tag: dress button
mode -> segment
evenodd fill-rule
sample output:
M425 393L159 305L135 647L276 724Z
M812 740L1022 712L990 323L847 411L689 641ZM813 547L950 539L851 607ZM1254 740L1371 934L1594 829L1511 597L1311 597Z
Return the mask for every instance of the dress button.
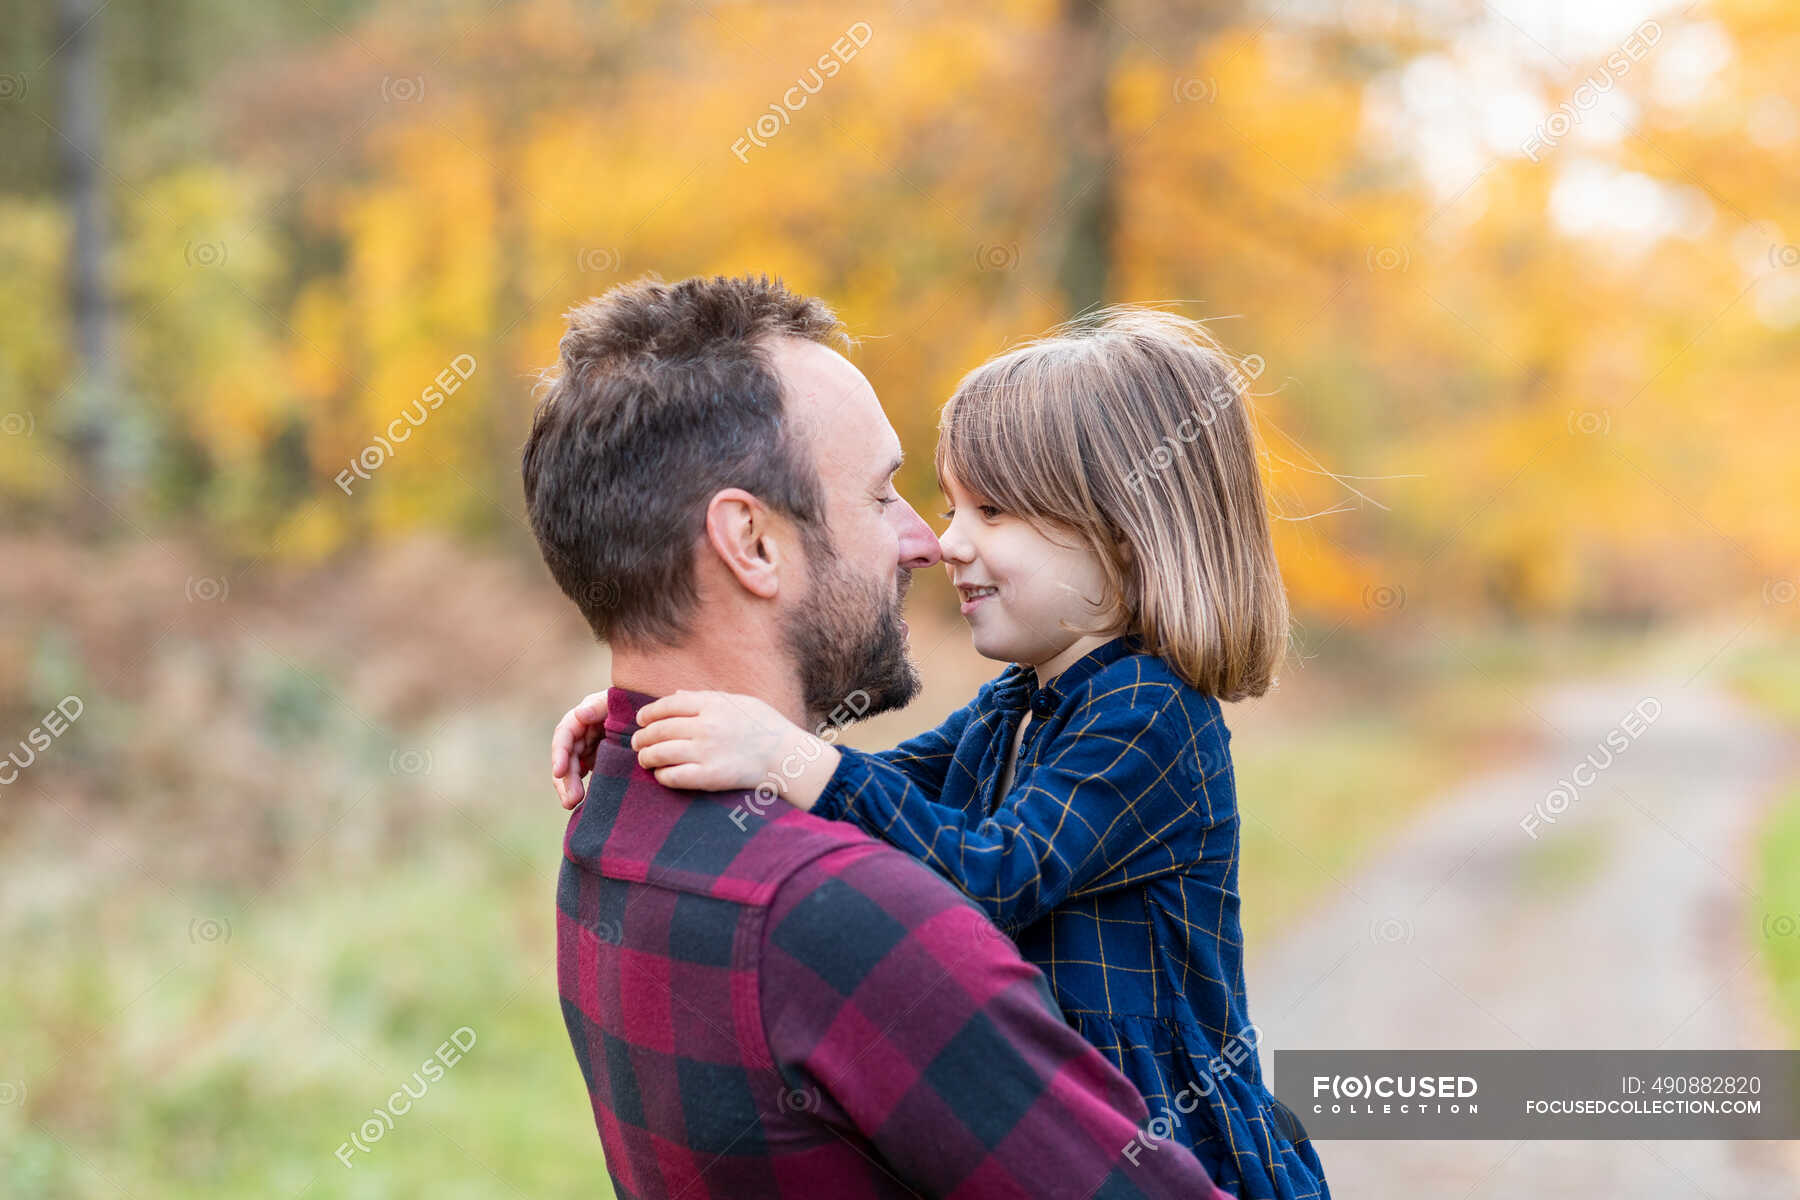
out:
M1061 702L1062 697L1053 688L1046 687L1035 690L1031 698L1030 707L1034 716L1041 719L1046 718L1054 714Z

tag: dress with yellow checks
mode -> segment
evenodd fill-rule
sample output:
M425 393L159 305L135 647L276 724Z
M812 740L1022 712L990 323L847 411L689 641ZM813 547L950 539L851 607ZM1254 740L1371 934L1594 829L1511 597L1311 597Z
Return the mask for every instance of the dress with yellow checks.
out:
M1171 1135L1190 1146L1219 1186L1242 1200L1327 1200L1321 1161L1296 1118L1264 1087L1245 995L1238 891L1239 821L1227 730L1218 700L1190 686L1133 637L1107 641L1041 688L1033 669L1012 664L937 728L873 755L846 748L813 814L852 822L935 868L969 895L1046 975L1068 1021L1139 1087L1153 1116L1144 1141ZM1031 711L1007 794L995 796L1018 724Z

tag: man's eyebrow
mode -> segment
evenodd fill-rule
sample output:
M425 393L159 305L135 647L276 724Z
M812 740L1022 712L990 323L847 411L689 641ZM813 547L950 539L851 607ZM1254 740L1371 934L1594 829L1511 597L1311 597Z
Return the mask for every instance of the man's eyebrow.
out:
M875 479L877 486L886 482L900 469L904 459L904 452L896 456L888 466Z

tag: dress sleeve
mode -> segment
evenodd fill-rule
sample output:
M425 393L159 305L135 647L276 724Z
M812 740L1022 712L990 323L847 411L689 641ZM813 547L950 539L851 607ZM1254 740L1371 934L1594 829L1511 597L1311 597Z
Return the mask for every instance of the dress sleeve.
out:
M956 752L964 733L972 722L979 720L990 705L986 688L976 698L951 714L936 727L906 740L891 749L876 752L872 755L888 765L934 799L941 795L950 771L967 769L956 765Z
M1130 1082L1062 1019L1042 974L962 896L918 863L875 843L834 850L798 871L778 890L765 921L760 989L764 1026L773 1062L796 1094L791 1106L868 1141L897 1176L921 1194L950 1197L1185 1197L1226 1200L1184 1145L1143 1138L1148 1106Z
M1217 771L1208 772L1201 764L1224 761L1224 729L1216 714L1196 728L1194 713L1175 687L1143 687L1129 704L1115 689L1095 685L1056 736L1045 758L1027 772L1023 768L996 812L982 815L945 805L881 758L846 750L822 797L830 811L923 861L960 886L999 925L1019 929L1073 897L1100 892L1184 868L1203 857L1205 833L1236 816L1234 793Z

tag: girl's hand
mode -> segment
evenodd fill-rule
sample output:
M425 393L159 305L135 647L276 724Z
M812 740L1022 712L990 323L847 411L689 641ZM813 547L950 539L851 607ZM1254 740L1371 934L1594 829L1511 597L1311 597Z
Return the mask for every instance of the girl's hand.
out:
M837 764L837 751L801 729L764 701L743 695L712 691L679 691L648 704L637 715L641 727L631 738L641 766L668 788L715 791L752 788L766 783L799 807L809 808ZM816 787L803 785L801 775L815 775L823 770Z
M573 809L584 797L582 778L592 770L597 746L603 734L603 724L607 706L607 691L603 690L589 695L564 715L554 731L551 746L551 769L553 784L565 809Z

